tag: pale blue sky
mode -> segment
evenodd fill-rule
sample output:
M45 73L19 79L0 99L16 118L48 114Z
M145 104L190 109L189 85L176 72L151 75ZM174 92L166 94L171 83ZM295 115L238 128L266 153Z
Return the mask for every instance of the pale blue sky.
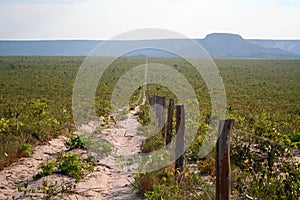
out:
M252 39L260 38L263 39L300 39L300 0L183 0L23 0L0 0L0 39L108 39L120 33L141 28L160 28L169 29L183 34L192 38L203 38L207 34L215 32L224 32L240 34L243 38Z

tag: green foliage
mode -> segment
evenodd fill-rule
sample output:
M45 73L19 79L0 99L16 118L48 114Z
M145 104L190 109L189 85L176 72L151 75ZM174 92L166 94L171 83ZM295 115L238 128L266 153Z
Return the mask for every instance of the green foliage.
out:
M299 146L300 108L298 103L300 86L299 78L300 74L299 61L270 60L215 60L223 79L226 88L228 107L228 116L235 119L235 128L238 132L233 138L231 145L233 195L240 197L247 198L246 196L256 199L298 199L300 191L298 185L299 178L297 173L290 173L298 169L291 156L291 148ZM198 159L198 154L206 133L209 129L210 107L210 96L203 82L186 63L179 60L173 59L173 63L177 64L176 69L186 77L194 88L200 105L200 120L197 125L198 133L186 153L187 163L193 165L198 177L209 176L206 182L214 182L215 168L214 154L202 159ZM161 177L155 178L159 172L155 172L144 175L146 181L139 182L141 185L145 184L149 189L145 193L149 199L166 199L170 198L162 193L171 190L159 181ZM150 152L162 147L159 144L164 139L154 136L143 143L142 152ZM175 97L170 91L156 85L149 85L149 93L164 96L168 98ZM202 193L201 199L206 198L213 198L214 191L210 187L204 186L199 189ZM141 121L149 114L142 110L140 114ZM184 188L178 186L179 193L184 192ZM168 63L167 59L158 61ZM179 195L183 200L187 198ZM186 126L187 131L191 128ZM177 190L172 192L177 194Z
M161 149L163 147L164 141L162 137L162 135L163 134L159 133L154 136L147 138L144 142L143 140L142 149L142 153L147 153L152 152L156 150Z
M178 186L176 185L166 186L168 185L162 184L155 184L153 187L153 191L149 191L144 194L144 196L146 199L157 200L163 199L170 200L179 200L183 198L180 194L180 190ZM185 199L187 199L186 197Z
M64 132L69 132L73 130L71 107L71 97L74 80L76 76L77 70L83 58L77 57L70 58L62 57L0 57L0 80L1 78L0 92L0 169L14 161L19 157L25 155L22 151L22 146L24 143L31 144L35 144L46 141ZM15 66L13 69L7 66Z
M21 151L24 152L25 156L26 157L27 157L31 156L32 152L32 145L30 144L24 143L21 148Z
M75 178L76 182L79 182L80 179L84 177L85 173L85 170L88 170L93 171L93 165L91 165L88 163L83 162L81 161L77 154L66 154L64 152L58 160L58 169L61 173L69 176Z
M20 198L24 198L48 200L52 200L69 199L70 195L74 194L80 196L85 197L89 196L81 192L77 192L75 191L76 187L76 184L72 182L62 182L60 183L56 181L54 183L46 182L48 181L43 181L43 183L37 187L30 187L29 181L28 180L24 182L24 186L18 185L16 187L17 191L23 194ZM15 199L15 197L12 198Z
M80 139L81 139L84 145L84 148L86 148L91 151L97 153L97 155L101 158L110 154L113 150L113 148L111 144L106 140L100 137L95 136L100 133L97 132L100 132L100 128L97 128L96 131L91 134L87 133L84 133L80 135Z
M176 199L191 199L189 200L196 199L204 199L205 194L202 189L206 186L203 181L198 175L194 173L186 166L185 172L181 176L181 180L178 184L178 179L175 175L175 171L172 165L161 170L149 173L136 173L135 176L136 184L135 186L140 189L144 192L144 198L154 200L169 199L167 200Z
M287 135L289 138L291 142L291 146L293 146L297 148L300 148L300 132L296 132L288 134Z
M84 143L83 142L80 136L81 135L72 135L68 138L70 139L66 142L65 143L66 148L69 150L76 149L76 148L85 149Z
M135 114L137 114L139 123L143 126L145 126L149 124L150 122L149 113L150 109L150 105L148 104L144 104L146 105L140 105L139 107L139 111Z
M268 198L297 199L298 192L298 166L288 161L286 167L279 158L291 159L279 145L299 147L300 141L300 106L299 102L300 80L300 61L296 60L215 60L216 64L220 71L226 90L228 108L227 115L235 119L235 129L245 131L261 138L265 138L278 144L270 147L270 143L260 144L261 140L254 140L241 134L237 139L237 143L232 146L233 188L234 193L238 196L248 195L262 199ZM74 81L83 57L0 57L0 169L9 164L20 156L23 143L30 144L44 141L63 133L69 134L74 129L72 114L72 94ZM149 62L165 64L173 67L188 80L194 89L199 102L200 120L197 124L198 134L186 154L188 162L197 164L196 169L202 171L206 168L213 168L213 159L199 160L197 154L207 131L210 128L208 124L210 116L211 104L210 94L204 81L191 65L183 59L153 58L148 58ZM96 91L95 105L97 114L105 117L106 122L113 106L110 100L113 89L120 77L133 67L144 64L144 58L119 58L104 72ZM162 95L168 98L175 98L174 94L167 88L151 83L148 87L150 95ZM143 148L145 152L150 152L161 147L163 142L158 134L146 141ZM148 124L149 108L145 105L139 114L139 119L144 125ZM162 190L169 191L173 190L172 185L155 186L155 194ZM130 105L136 101L142 88L140 88L134 92ZM105 152L111 148L107 142L100 148ZM179 185L174 192L188 190ZM289 180L283 178L275 179L286 173ZM190 180L195 179L200 173L195 176L185 176ZM213 177L213 169L205 172ZM208 191L210 190L201 186L200 191ZM255 186L248 190L250 184ZM269 191L272 196L263 191ZM87 111L93 110L92 106ZM100 145L94 145L95 149ZM278 166L285 166L283 169ZM88 117L83 115L84 119Z
M12 132L19 132L24 125L22 122L17 121L17 119L9 119L1 118L0 121L0 134L4 135L6 134L10 134Z
M153 191L155 185L164 184L168 181L168 183L175 183L174 170L170 167L169 167L161 170L150 173L146 172L146 173L141 172L137 173L134 174L135 179L136 183L136 186L144 192Z
M34 198L40 197L36 194L36 189L32 188L28 188L29 184L29 182L27 179L24 183L24 187L22 187L18 185L16 187L17 191L23 193L25 197ZM13 198L14 200L14 197Z
M86 174L86 172L93 171L96 164L93 158L89 157L86 159L81 159L77 154L73 153L69 154L65 153L62 153L55 159L46 163L42 163L39 167L42 171L32 177L36 180L49 175L50 175L54 172L63 174L68 176L74 178L76 182L79 182Z
M50 161L46 163L41 163L39 167L42 171L32 177L36 180L49 175L53 175L52 174L55 169L57 162L56 164L56 160L51 160L53 161Z
M245 194L256 199L298 199L300 196L299 186L300 187L299 165L295 162L291 156L291 150L287 147L273 141L266 140L262 140L256 137L248 136L241 137L241 135L232 138L231 149L231 160L234 168L236 168L233 180L233 188L236 190L238 194Z
M51 136L49 135L50 130L53 131L58 131L60 128L60 122L55 118L51 116L50 115L49 104L50 106L50 101L44 98L39 99L33 100L29 106L32 111L28 113L28 115L26 119L26 125L27 132L31 133L31 137L34 137L31 139L36 139L42 141L47 141ZM29 125L29 120L31 124Z

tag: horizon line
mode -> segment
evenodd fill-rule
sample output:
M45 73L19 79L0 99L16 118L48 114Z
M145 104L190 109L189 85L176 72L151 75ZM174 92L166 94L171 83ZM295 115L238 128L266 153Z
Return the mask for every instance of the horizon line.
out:
M155 38L135 39L117 39L121 41L140 40L155 40L174 39L189 39L198 40L205 39L208 35L217 34L223 34L236 35L241 37L246 40L283 40L287 41L292 40L300 40L300 38L296 39L297 38L284 38L286 37L280 38L269 38L263 37L265 38L254 37L250 38L245 38L240 34L236 33L220 32L211 32L213 33L206 34L205 37L199 38L194 37L178 38ZM53 38L49 37L51 38L25 38L5 39L0 39L0 41L108 41L112 39L89 38L84 37L80 38L77 37L73 38Z

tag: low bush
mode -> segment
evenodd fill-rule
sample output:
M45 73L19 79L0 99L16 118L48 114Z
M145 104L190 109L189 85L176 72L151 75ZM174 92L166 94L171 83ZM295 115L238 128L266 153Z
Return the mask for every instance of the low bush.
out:
M79 136L81 135L72 135L70 136L68 141L64 143L66 147L68 150L72 150L77 148L81 149L85 149L85 147L81 137Z
M21 148L22 153L24 153L25 157L27 157L31 156L32 152L32 145L30 144L24 143Z

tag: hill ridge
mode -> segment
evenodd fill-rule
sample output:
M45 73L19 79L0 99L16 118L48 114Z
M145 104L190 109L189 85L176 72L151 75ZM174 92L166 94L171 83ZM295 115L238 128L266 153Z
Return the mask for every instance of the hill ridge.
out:
M193 39L197 42L206 50L211 57L218 58L218 57L225 58L269 58L292 59L300 59L300 40L283 40L245 39L241 36L237 34L227 33L212 33L207 35L204 39ZM89 40L75 39L73 40L0 40L0 56L86 56L98 45L105 40ZM171 44L177 42L184 41L184 39L158 39L154 40L146 40L124 41L114 41L114 44L110 51L113 56L118 46L118 42L122 43L122 45L126 45L130 43L139 43L146 46L153 43L162 42L166 42L166 44ZM142 51L143 56L144 55L155 57L173 57L174 55L153 50ZM128 55L135 56L141 55L141 52L134 52Z

